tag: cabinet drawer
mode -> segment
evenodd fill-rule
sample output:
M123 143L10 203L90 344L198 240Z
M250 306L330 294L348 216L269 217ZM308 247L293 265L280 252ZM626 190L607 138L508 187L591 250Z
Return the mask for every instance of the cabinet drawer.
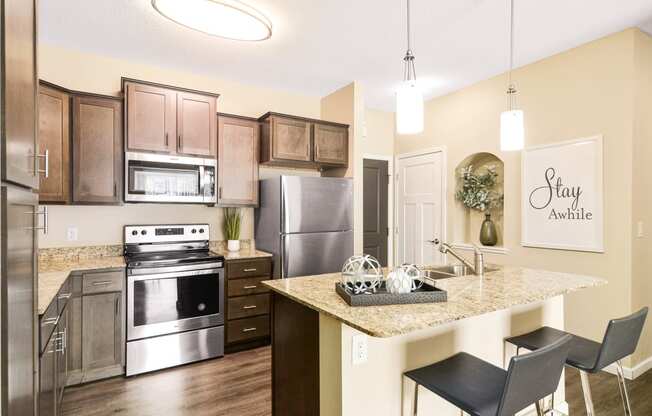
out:
M262 276L269 276L271 272L271 259L261 259L259 260L254 260L238 262L227 262L227 276L229 279L236 278Z
M227 322L227 343L231 343L245 341L268 336L270 333L270 321L269 314L257 317L236 320Z
M68 278L64 283L60 289L57 295L58 314L60 315L64 310L69 300L72 296L72 285L71 278Z
M83 275L83 294L89 294L107 292L123 291L124 279L125 279L123 271L112 271L110 272L106 272L88 273Z
M57 302L56 297L50 304L43 315L41 317L39 322L40 326L39 336L40 342L40 352L43 353L53 332L57 325L59 316Z
M247 278L239 279L235 279L228 282L228 296L231 297L264 293L268 293L270 289L262 284L262 281L271 279L268 275L263 277Z
M262 295L242 296L244 297L230 298L228 301L228 319L230 320L264 314L268 314L270 309L269 298L270 300L269 294L260 294Z

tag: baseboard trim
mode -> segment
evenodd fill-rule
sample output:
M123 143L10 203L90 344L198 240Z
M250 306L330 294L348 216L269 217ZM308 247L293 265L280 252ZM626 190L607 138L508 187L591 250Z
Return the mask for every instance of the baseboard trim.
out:
M632 368L630 367L623 367L624 377L629 380L633 380L645 373L652 368L652 356L647 358ZM617 374L616 365L615 363L602 370L612 374Z

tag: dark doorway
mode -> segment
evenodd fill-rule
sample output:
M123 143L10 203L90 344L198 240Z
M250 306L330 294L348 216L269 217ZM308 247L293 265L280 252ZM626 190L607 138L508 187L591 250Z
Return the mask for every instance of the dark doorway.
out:
M388 254L388 187L389 183L388 168L388 161L367 159L363 160L363 245L364 253L376 257L382 266L387 266Z

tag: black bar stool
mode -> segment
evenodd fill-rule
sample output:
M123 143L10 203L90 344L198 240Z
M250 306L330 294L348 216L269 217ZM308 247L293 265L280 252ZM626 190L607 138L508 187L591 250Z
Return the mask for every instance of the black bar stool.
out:
M558 338L554 343L529 354L513 357L507 371L464 352L434 364L406 372L404 375L416 382L413 407L413 414L417 416L418 402L418 389L420 385L443 398L471 416L510 416L532 404L536 404L538 415L543 416L537 401L551 394L556 390L570 347L572 336Z
M620 394L623 402L625 414L629 416L632 414L621 362L622 359L632 354L635 350L639 340L648 311L647 306L639 311L624 318L610 320L602 343L597 342L548 327L543 327L532 332L506 339L510 343L517 347L517 351L523 348L531 351L535 351L563 337L572 336L569 353L566 362L568 366L578 369L580 373L583 392L588 416L594 416L595 414L588 377L588 373L595 373L616 362Z

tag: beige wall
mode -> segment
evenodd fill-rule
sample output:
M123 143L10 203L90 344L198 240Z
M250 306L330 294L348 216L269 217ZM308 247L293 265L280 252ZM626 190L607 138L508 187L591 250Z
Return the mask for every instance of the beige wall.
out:
M521 225L520 214L520 152L501 153L499 149L499 115L507 108L505 75L486 80L454 93L426 102L425 131L420 136L397 137L397 154L438 146L447 147L448 185L448 230L454 230L453 224L461 213L455 211L453 169L465 158L474 152L491 152L502 158L505 164L504 246L510 251L505 255L490 255L488 261L601 276L610 282L603 288L585 290L566 297L566 325L569 330L594 339L601 339L608 320L629 313L631 309L632 199L632 169L634 99L633 101L634 46L635 30L628 30L548 58L514 71L514 76L519 92L518 101L525 113L526 145L531 146L600 134L604 135L605 211L605 252L600 254L521 247L520 242ZM451 234L446 239L453 242L459 237Z
M157 67L131 61L120 60L47 45L39 45L39 74L42 79L75 90L114 95L119 93L122 76L222 94L218 101L218 111L257 117L268 111L274 111L315 118L320 117L320 97L313 97L266 88L240 84L235 82ZM126 224L152 223L209 222L212 228L212 239L222 239L221 223L222 209L198 206L148 205L128 204L123 206L109 207L50 206L50 231L48 235L40 235L39 246L46 247L98 244L122 244L122 226ZM253 209L245 209L242 239L253 237ZM66 241L66 228L70 226L79 228L79 241L73 242ZM261 175L274 175L277 171L265 173L263 168Z
M632 309L637 310L642 307L652 305L652 239L649 235L652 231L652 172L650 168L652 164L652 37L638 30L635 34L635 100L633 157L632 170L633 181L632 234ZM640 342L639 347L634 356L634 363L639 363L648 358L652 358L652 317L648 317L645 330ZM643 236L638 235L638 222L642 222Z

